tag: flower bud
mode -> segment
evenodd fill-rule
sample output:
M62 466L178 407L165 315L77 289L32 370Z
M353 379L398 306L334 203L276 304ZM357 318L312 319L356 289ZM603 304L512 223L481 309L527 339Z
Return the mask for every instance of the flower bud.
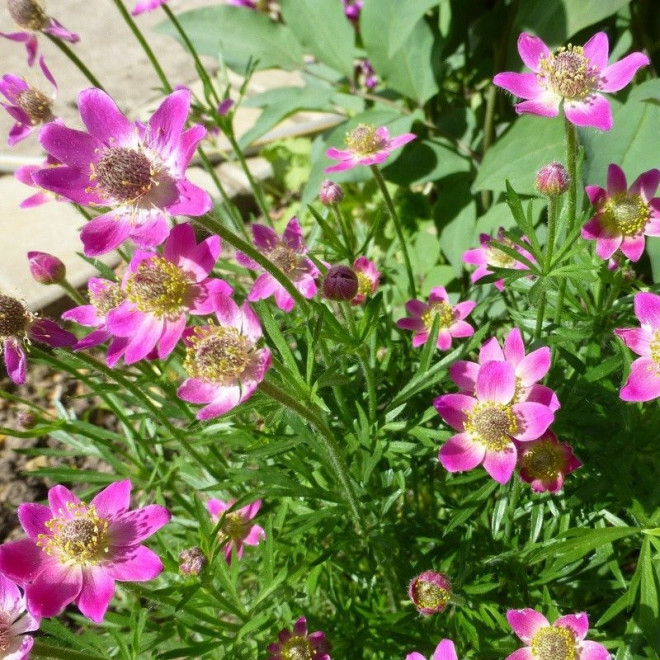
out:
M42 284L48 285L61 283L65 279L66 273L66 269L64 263L58 258L47 253L36 251L29 251L27 255L29 262L29 266L32 277L38 282Z
M16 419L18 426L21 430L27 430L32 429L36 425L37 419L36 415L30 411L24 410L19 410L17 413Z
M560 195L567 191L570 182L570 178L564 166L558 162L553 162L540 169L536 176L536 188L541 194L552 197Z
M181 552L179 556L179 572L184 575L189 576L198 576L202 571L208 562L207 558L199 547L194 546Z
M322 182L319 197L321 203L327 206L332 206L338 204L344 198L344 192L341 186L327 179Z
M411 581L409 589L409 596L415 605L420 614L426 615L443 612L449 603L451 598L451 585L449 579L445 574L434 571L425 571Z
M331 300L347 301L352 300L358 291L359 283L357 275L350 267L341 265L331 267L327 273L323 282L323 293L325 297Z
M48 19L40 3L36 0L8 0L7 4L9 13L17 25L23 29L36 31L41 30L48 25Z

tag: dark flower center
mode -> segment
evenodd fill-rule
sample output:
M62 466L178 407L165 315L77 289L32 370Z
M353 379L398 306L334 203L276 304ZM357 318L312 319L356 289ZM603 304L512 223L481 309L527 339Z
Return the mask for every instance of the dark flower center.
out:
M562 448L550 442L541 442L532 445L526 448L521 458L521 464L528 472L533 479L548 480L554 479L565 469L566 465L565 456Z
M36 0L8 0L8 9L11 16L18 26L24 29L36 31L40 30L46 27L49 22L41 3Z
M439 611L444 610L450 599L450 595L449 591L432 582L422 580L418 580L415 584L413 588L416 604L421 608Z
M598 72L595 66L590 65L589 59L585 57L583 47L570 45L559 48L556 53L542 59L540 63L540 75L545 77L548 85L552 90L568 100L582 100L598 88Z
M96 165L91 179L96 179L103 194L120 202L127 202L134 201L140 198L150 190L153 184L152 177L154 173L149 160L142 152L128 148L119 147L107 149Z
M16 102L19 107L25 111L29 118L32 126L48 122L53 119L52 110L52 102L44 93L31 87L18 94Z
M631 237L642 234L650 217L651 211L649 205L644 202L640 195L629 194L625 192L613 196L608 199L605 204L602 211L604 221L606 225L624 236Z
M569 629L563 626L540 628L531 640L531 649L532 653L537 660L576 660L577 656L576 651L576 646L574 633Z
M108 281L104 286L96 291L89 290L89 294L90 302L94 307L99 317L105 318L109 311L117 307L126 299L126 295L119 285Z
M378 133L377 127L361 124L346 135L345 142L348 148L357 154L365 156L373 154L388 146L388 140Z
M294 636L284 643L281 649L280 653L282 660L313 660L314 655L314 651L310 643L306 638L298 636Z
M472 432L475 440L483 444L491 451L503 451L511 445L510 436L516 433L518 429L518 423L510 406L496 403L487 402L476 404L468 416L465 426L466 430Z
M20 337L24 335L31 317L29 312L19 300L5 295L0 295L0 337Z
M208 383L228 384L241 375L245 370L250 360L248 340L234 328L217 326L195 327L195 334L190 338L191 344L187 349L184 367L191 378L199 378Z
M134 303L140 311L152 314L158 318L178 316L185 307L185 299L188 292L189 282L182 270L173 263L161 257L153 257L142 262L135 271L129 277L126 284L127 299Z
M288 275L292 274L299 268L301 260L301 256L291 248L281 243L268 253L269 260L277 266L281 270Z

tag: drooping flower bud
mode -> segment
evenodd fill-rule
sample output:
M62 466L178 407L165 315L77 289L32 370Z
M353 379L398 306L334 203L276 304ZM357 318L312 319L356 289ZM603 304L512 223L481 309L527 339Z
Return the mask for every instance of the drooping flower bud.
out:
M48 19L41 3L37 0L8 0L7 4L9 13L17 25L24 29L37 31L42 29L48 25Z
M27 255L29 262L29 266L32 277L38 282L45 285L58 284L62 282L66 276L66 269L64 263L58 258L48 253L37 251L29 251Z
M179 572L184 575L189 576L198 576L202 571L208 562L207 558L199 547L194 546L181 552L179 556Z
M333 206L341 202L344 197L344 192L342 188L339 184L326 179L322 182L319 194L319 198L322 204L329 206Z
M359 283L358 277L354 271L348 266L340 265L331 267L327 273L323 282L323 293L325 297L331 300L346 301L352 300L358 291Z
M553 162L540 169L536 176L536 188L541 194L552 197L560 195L567 191L570 182L570 178L564 166L558 162Z
M411 581L409 589L409 596L415 605L420 614L427 616L436 613L444 612L451 599L451 584L448 578L445 574L433 570L425 571Z

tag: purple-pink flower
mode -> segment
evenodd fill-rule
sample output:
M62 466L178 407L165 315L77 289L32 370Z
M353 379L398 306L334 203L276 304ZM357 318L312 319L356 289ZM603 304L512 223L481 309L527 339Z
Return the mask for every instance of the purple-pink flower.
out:
M22 183L39 191L22 201L19 208L31 208L54 200L59 201L64 201L61 196L45 190L36 184L33 178L33 174L45 168L61 166L61 163L49 155L40 165L34 165L30 164L19 167L15 172L15 178Z
M232 545L236 551L236 556L240 559L243 554L243 545L257 546L261 540L266 538L265 532L258 524L250 524L251 520L255 518L263 502L259 500L236 510L230 511L236 500L231 500L227 502L217 499L210 499L207 503L207 509L215 525L224 517L221 527L218 533L219 539L224 546L224 552L227 563L231 563Z
M528 113L549 117L558 116L560 104L563 100L564 113L568 121L577 126L590 126L603 130L611 130L613 123L610 104L600 92L616 92L628 84L640 67L648 65L650 60L644 53L635 52L608 67L609 47L607 35L599 31L583 47L570 44L552 53L546 44L539 38L523 32L518 39L518 50L522 60L533 73L518 73L510 72L497 74L493 80L494 84L525 100L515 105L517 114Z
M508 621L516 635L527 645L507 656L506 660L608 660L611 656L603 645L585 639L589 626L587 613L570 614L560 617L551 625L543 614L528 608L519 610L509 610L506 615Z
M359 165L364 165L368 166L382 163L387 159L392 151L415 139L416 135L408 133L392 138L386 126L376 127L364 124L360 125L348 133L345 138L346 149L341 150L334 147L328 148L325 153L327 157L341 161L337 164L324 169L325 173L342 171L354 168Z
M421 573L412 580L409 586L408 594L420 614L427 616L437 613L443 613L451 600L451 583L449 579L445 574L433 570L429 570Z
M517 252L533 264L534 260L532 255L507 237L504 228L500 228L496 239L490 235L482 233L479 237L481 247L468 250L462 254L462 260L466 263L479 266L471 275L471 281L475 283L484 277L493 273L489 266L518 270L529 270L528 266L497 247L499 243ZM495 287L500 291L504 290L504 279L494 282Z
M462 393L445 394L436 398L433 403L438 413L449 426L459 431L441 447L439 454L440 463L450 472L470 470L482 464L491 477L500 483L506 483L510 478L518 461L515 440L522 442L534 440L543 434L554 420L554 412L545 404L531 401L515 402L516 380L515 368L510 362L490 361L480 366L476 379L474 395Z
M140 543L170 521L170 513L163 506L153 505L129 511L131 487L130 479L108 485L87 504L82 502L66 487L58 485L48 491L48 506L30 503L20 504L17 517L29 538L0 545L0 572L25 588L28 609L34 617L56 617L69 603L75 603L86 617L97 623L102 621L115 590L115 581L144 581L153 579L161 573L164 565L156 554Z
M596 212L582 228L582 237L589 240L596 240L596 254L602 259L610 259L618 249L632 261L638 261L642 255L645 247L645 236L660 236L660 198L655 197L660 181L660 170L654 169L642 173L628 189L625 174L618 165L612 164L608 167L607 182L607 190L596 186L587 186L585 190Z
M25 349L23 345L32 340L47 344L52 347L69 347L76 343L76 336L62 329L55 323L49 319L39 318L25 307L18 299L0 294L0 353L4 353L4 363L10 379L15 383L20 385L25 383L27 358Z
M42 55L39 60L43 74L53 87L53 92L50 97L38 89L32 86L23 78L10 74L4 75L0 82L0 91L10 103L0 103L16 122L10 130L8 138L8 145L13 146L18 142L28 137L36 126L47 123L53 120L52 105L57 89L56 83L45 62Z
M45 150L64 164L59 167L41 170L32 176L36 184L79 204L106 207L110 210L95 217L82 228L81 236L86 256L96 256L111 251L129 237L142 248L149 248L161 244L169 234L169 217L177 215L199 216L208 211L212 204L210 196L185 178L185 169L206 132L200 124L185 130L191 102L190 93L183 89L168 95L146 124L129 121L106 93L98 89L91 88L80 92L78 103L82 119L88 132L76 131L54 121L41 129L40 140Z
M635 314L641 324L639 328L616 329L615 332L632 351L641 356L632 363L630 374L620 393L621 400L632 402L644 402L660 397L660 296L649 292L640 292L635 295L634 302Z
M374 262L363 256L354 260L353 269L357 276L358 280L358 292L351 301L351 305L358 305L363 303L367 297L372 295L377 291L381 273L377 269Z
M331 648L323 632L308 633L306 617L301 617L294 623L293 630L285 629L279 633L277 643L270 644L267 649L270 654L268 660L308 660L331 660L330 652Z
M151 11L167 3L169 0L140 0L135 6L131 13L134 17L145 12Z
M290 280L297 290L306 298L313 298L317 291L315 279L321 273L310 259L306 257L307 251L298 219L294 216L289 222L280 239L273 229L259 224L252 224L251 228L255 245L265 257L281 270ZM251 301L261 300L273 295L279 308L287 312L293 309L295 301L282 285L269 272L263 272L253 284L247 299ZM242 252L237 252L236 257L239 264L252 270L261 271L262 267Z
M439 320L439 329L436 344L437 348L444 351L449 350L453 338L463 338L473 336L474 328L463 320L469 315L476 305L473 301L460 302L453 306L449 303L448 295L444 287L435 287L431 289L428 303L413 299L406 303L406 309L409 316L398 320L396 324L399 328L413 331L412 345L417 348L428 340L436 316Z
M535 440L523 443L518 443L518 468L521 479L530 484L533 491L555 493L563 487L565 476L582 466L582 462L577 458L569 444L559 442L556 436L551 430L547 430L542 436Z
M364 3L363 0L342 0L344 7L344 11L346 16L351 22L356 23L359 21L361 11Z
M211 419L224 414L252 396L271 364L271 351L267 348L257 349L256 345L262 335L262 330L258 319L248 304L244 303L240 309L229 296L216 295L213 302L218 324L199 326L185 330L184 339L187 346L184 367L189 377L182 383L177 393L180 398L193 404L205 404L196 417L201 420Z
M456 653L455 647L452 641L448 639L443 639L436 648L433 655L429 660L458 660L458 657ZM424 656L420 653L415 651L406 656L405 660L426 660Z
M3 660L20 660L27 659L34 642L34 638L24 633L38 630L40 623L39 619L25 611L25 597L13 582L0 573L0 650Z

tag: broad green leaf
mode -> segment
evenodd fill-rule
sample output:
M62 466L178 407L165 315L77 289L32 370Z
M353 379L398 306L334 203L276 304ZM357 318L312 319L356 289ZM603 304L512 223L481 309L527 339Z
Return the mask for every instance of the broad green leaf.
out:
M386 39L389 49L387 54L391 57L402 47L414 28L416 23L420 20L429 9L441 4L449 4L449 0L406 0L405 11L400 12L398 20L392 22Z
M342 4L336 0L280 0L281 8L284 20L303 47L325 64L342 73L351 81L354 74L354 48L355 32L353 26L345 17Z
M198 53L221 59L230 68L239 73L245 73L251 61L258 69L279 68L290 70L303 67L303 50L290 29L286 26L273 21L267 16L257 11L247 11L243 8L228 6L215 6L184 12L177 17L179 21ZM166 21L159 24L156 28L158 32L178 38L177 32L170 22Z

